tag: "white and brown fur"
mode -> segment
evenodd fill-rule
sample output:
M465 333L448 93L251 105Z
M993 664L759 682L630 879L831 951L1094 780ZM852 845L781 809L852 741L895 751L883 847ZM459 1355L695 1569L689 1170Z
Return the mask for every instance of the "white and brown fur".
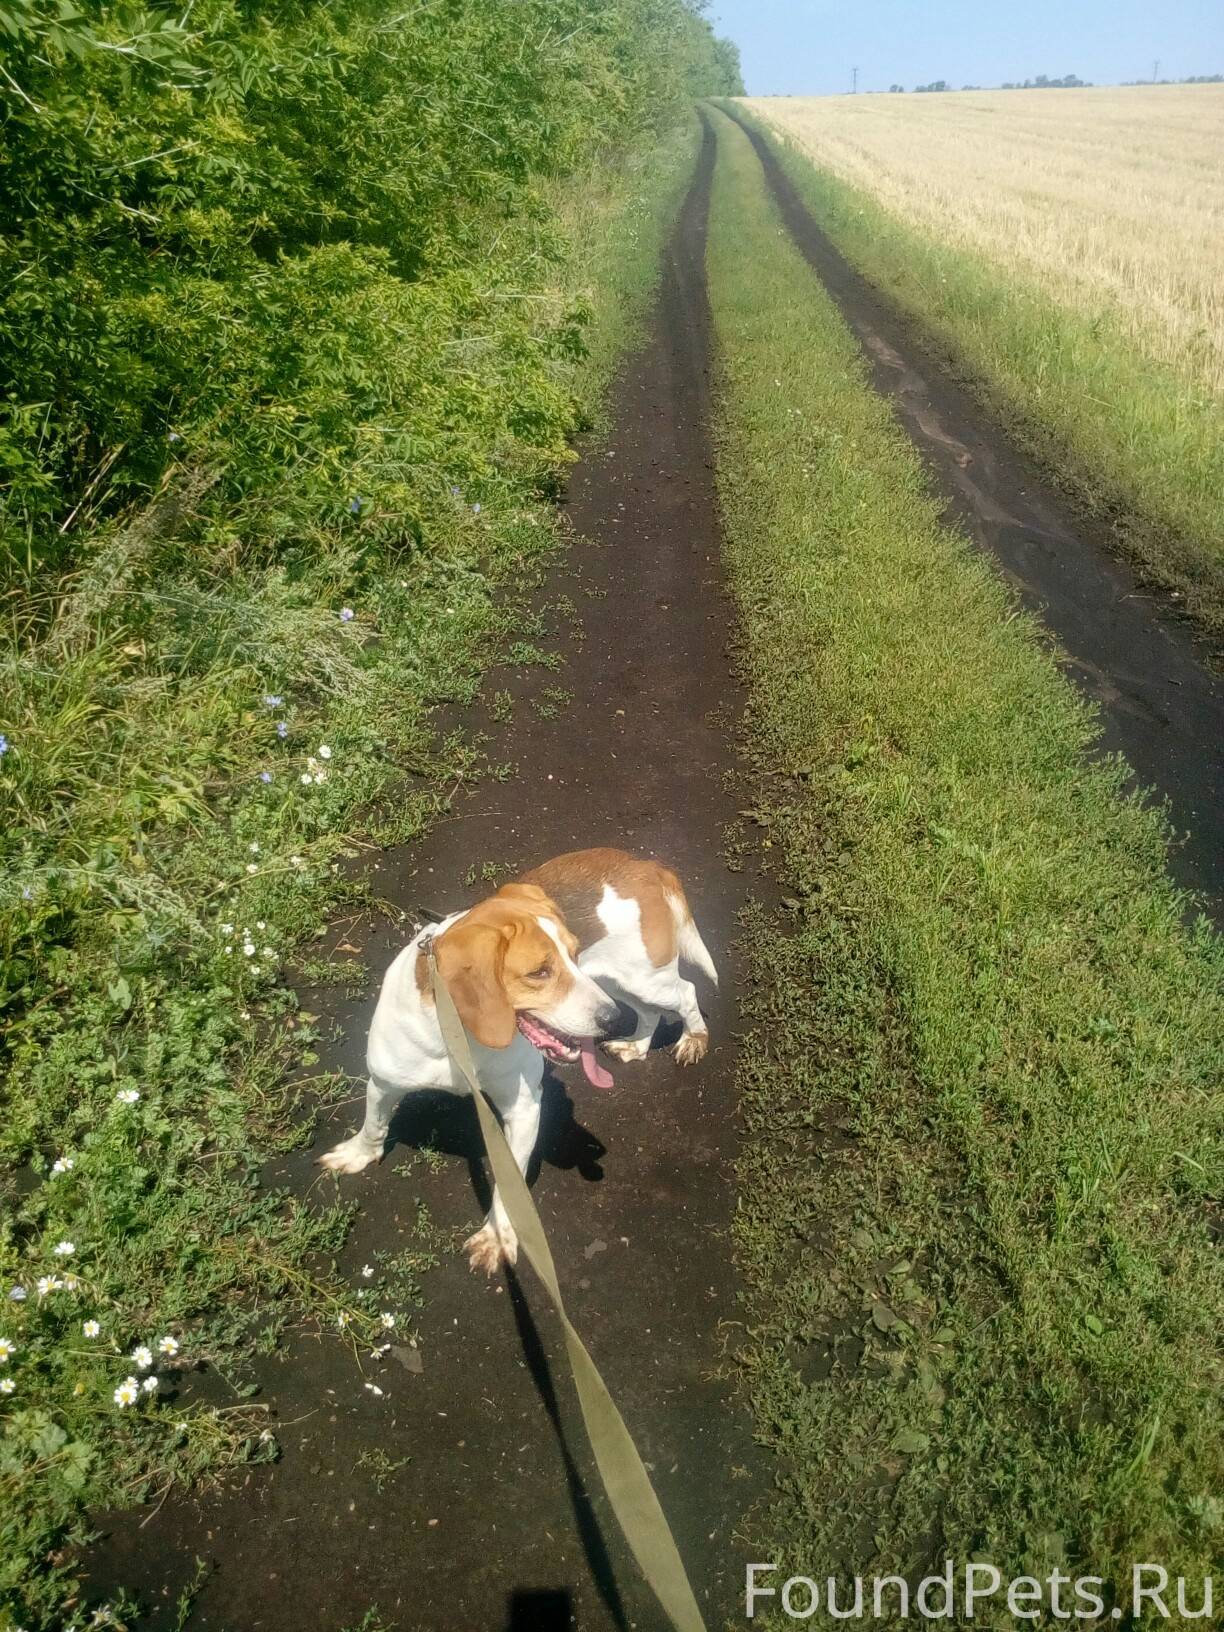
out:
M481 1086L501 1116L508 1142L524 1174L538 1135L544 1056L517 1028L520 1013L573 1038L605 1035L619 1016L617 1001L626 1003L638 1017L632 1035L602 1044L621 1063L644 1058L661 1017L676 1016L683 1029L673 1051L678 1064L693 1064L706 1054L709 1038L693 984L679 973L682 960L718 983L714 964L698 932L678 876L660 863L613 849L592 849L559 856L508 884L479 905L418 933L387 970L366 1048L369 1077L364 1126L319 1160L334 1171L354 1174L383 1156L392 1112L404 1093L415 1088L467 1092L442 1042L420 941L432 932L438 966L470 1038ZM496 1191L485 1225L465 1245L472 1266L492 1273L503 1259L515 1263L518 1244Z

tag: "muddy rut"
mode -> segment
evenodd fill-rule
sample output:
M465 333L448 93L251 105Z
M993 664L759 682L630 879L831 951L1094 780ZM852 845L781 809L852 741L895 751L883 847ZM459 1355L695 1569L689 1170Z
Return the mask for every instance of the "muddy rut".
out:
M720 993L701 988L713 1049L702 1065L681 1072L664 1051L617 1071L614 1091L597 1094L574 1067L548 1078L535 1191L571 1311L640 1447L711 1626L731 1615L744 1564L731 1532L755 1485L748 1419L719 1376L723 1324L737 1312L729 1236L735 1127L732 1083L737 974L731 948L745 879L728 871L720 850L734 809L726 784L738 706L727 653L731 614L722 583L707 420L709 344L703 253L715 141L707 129L692 182L666 256L661 290L642 349L627 362L614 393L611 437L576 465L567 500L578 542L541 593L571 598L581 623L559 634L566 666L555 678L574 698L551 719L530 706L541 678L495 671L488 686L517 694L513 722L492 742L491 759L515 762L515 779L482 785L421 843L382 859L376 889L405 909L469 905L490 889L462 881L489 860L520 870L570 848L611 843L665 859L680 872L722 977ZM478 1280L456 1253L426 1277L418 1372L365 1363L374 1396L339 1343L298 1338L261 1375L284 1459L231 1495L117 1518L92 1560L92 1589L134 1586L170 1625L170 1603L203 1558L209 1570L187 1626L238 1631L355 1628L372 1605L397 1632L549 1632L549 1628L655 1628L662 1620L605 1505L578 1416L557 1328L530 1276ZM355 1281L375 1252L405 1245L418 1198L458 1239L485 1206L471 1109L427 1100L402 1111L392 1131L401 1141L380 1167L338 1184L362 1208L342 1261ZM409 931L383 922L348 931L370 975L366 994L338 1016L346 1039L329 1063L359 1077L377 980ZM327 1186L312 1158L361 1120L357 1098L267 1179L300 1191ZM437 1172L400 1164L425 1139L448 1155Z

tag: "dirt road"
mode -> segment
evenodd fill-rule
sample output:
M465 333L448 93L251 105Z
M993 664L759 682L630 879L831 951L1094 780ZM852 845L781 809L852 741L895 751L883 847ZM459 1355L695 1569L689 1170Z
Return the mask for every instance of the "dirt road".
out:
M864 349L875 388L887 398L927 465L932 484L967 537L989 552L1062 647L1070 679L1101 709L1104 751L1122 753L1136 772L1135 782L1169 801L1170 818L1181 841L1170 850L1170 870L1179 883L1205 894L1208 911L1224 922L1224 683L1187 624L1163 612L1164 599L1145 593L1130 570L1109 551L1106 538L1079 516L1035 463L1018 451L977 400L931 358L919 329L846 261L810 213L764 138L745 121L739 121L751 140L788 231Z
M383 860L377 888L398 903L452 909L489 892L461 881L487 861L525 867L575 846L614 844L666 858L681 874L722 974L721 994L702 991L714 1047L701 1066L680 1072L666 1052L617 1071L614 1091L598 1095L574 1068L549 1082L536 1193L571 1310L645 1457L712 1626L729 1613L744 1570L730 1530L749 1502L753 1456L747 1418L715 1375L722 1353L721 1325L737 1312L728 1238L735 1131L732 1084L737 973L730 952L743 883L722 861L722 832L735 807L725 784L738 707L726 651L730 614L721 579L706 412L708 343L703 257L714 144L709 133L669 250L650 331L616 387L611 438L575 467L567 508L581 540L542 592L575 602L583 638L566 628L555 643L567 659L556 680L574 699L552 718L532 709L540 674L489 677L518 698L511 725L494 734L490 758L517 764L512 781L486 783L420 844ZM484 1283L456 1253L427 1278L418 1376L393 1363L365 1368L385 1395L367 1392L351 1356L334 1341L298 1340L261 1374L285 1457L236 1495L118 1519L92 1564L98 1591L125 1583L166 1607L204 1558L210 1571L188 1626L242 1632L356 1627L372 1605L397 1632L487 1632L659 1626L661 1613L639 1579L595 1479L556 1328L531 1280ZM354 1278L378 1250L401 1246L419 1196L458 1239L482 1209L463 1159L475 1154L474 1120L432 1104L401 1117L394 1130L406 1141L377 1169L339 1185L362 1209L343 1258ZM339 1016L347 1037L334 1062L359 1077L376 981L408 931L383 924L359 934L369 992ZM355 1103L321 1131L315 1146L267 1175L299 1191L325 1184L311 1160L361 1117ZM398 1170L407 1148L427 1137L451 1155L439 1172ZM379 1456L402 1465L373 1479Z

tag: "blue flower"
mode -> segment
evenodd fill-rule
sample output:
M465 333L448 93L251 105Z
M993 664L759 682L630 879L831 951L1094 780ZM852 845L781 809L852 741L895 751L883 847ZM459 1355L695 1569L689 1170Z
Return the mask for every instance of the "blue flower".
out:
M350 501L349 508L350 514L356 515L360 515L369 501L365 497L357 496Z
M276 727L278 738L284 740L288 734L288 724L284 721L278 721Z
M6 735L0 732L0 758L9 751L9 743Z
M339 613L340 621L346 623L352 621L355 615L353 610L347 606L342 608Z
M32 886L28 884L22 887L22 899L28 901L33 899L34 893Z
M260 781L265 784L270 784L273 780L272 773L266 770L265 770L260 773Z
M457 486L452 485L450 488L450 493L452 497L457 498L461 497L461 489Z
M279 708L283 703L283 697L278 694L264 694L263 703L266 708L273 709Z

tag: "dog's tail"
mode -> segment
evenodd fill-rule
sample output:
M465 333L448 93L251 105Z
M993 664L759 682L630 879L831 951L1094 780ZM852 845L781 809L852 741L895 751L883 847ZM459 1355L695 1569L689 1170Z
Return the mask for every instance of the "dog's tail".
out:
M678 936L678 948L680 957L703 972L717 988L719 981L718 974L711 956L698 930L685 897L681 895L669 897L669 903L676 921Z

